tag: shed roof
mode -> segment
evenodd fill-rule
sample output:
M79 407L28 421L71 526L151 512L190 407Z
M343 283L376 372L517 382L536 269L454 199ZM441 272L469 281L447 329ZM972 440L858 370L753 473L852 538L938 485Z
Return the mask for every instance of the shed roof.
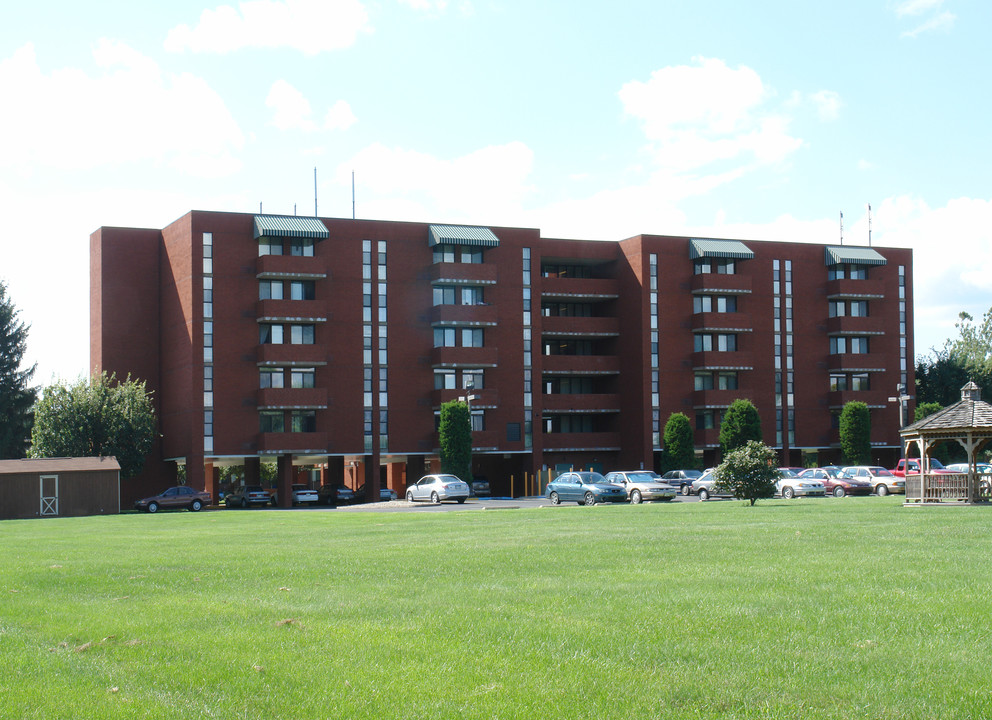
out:
M37 458L6 460L0 460L0 475L42 472L101 471L120 471L120 466L115 457L79 457L75 458Z

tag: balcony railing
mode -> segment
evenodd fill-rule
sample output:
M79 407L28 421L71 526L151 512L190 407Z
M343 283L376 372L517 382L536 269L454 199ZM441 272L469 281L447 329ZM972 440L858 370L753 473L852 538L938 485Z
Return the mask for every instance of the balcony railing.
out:
M256 316L260 319L286 319L303 321L307 320L320 322L326 320L326 305L313 300L281 300L267 299L256 302Z
M870 353L844 353L840 354L828 354L827 364L828 370L867 371L883 372L885 368L879 366L879 361L876 356Z
M619 319L614 317L579 317L541 316L541 333L543 337L610 337L619 335Z
M543 433L543 446L545 451L618 450L620 449L620 433L614 432L595 432L591 433Z
M541 297L545 299L582 300L598 300L613 299L619 297L619 282L615 279L589 278L548 278L540 278Z
M497 390L488 388L482 389L475 389L470 392L464 389L436 389L432 392L431 399L432 407L437 408L444 403L457 400L461 397L467 397L470 393L474 399L470 401L473 407L498 407L499 403L499 394Z
M620 370L620 360L619 356L591 355L544 355L540 357L541 368L544 373L555 374L593 375L598 374L618 374Z
M476 263L436 263L430 266L429 278L432 284L442 284L446 283L457 284L492 285L498 281L498 270L496 264Z
M497 308L492 305L438 305L432 307L430 316L432 325L437 326L450 325L473 326L495 326L497 322Z
M260 408L303 408L322 409L327 407L327 388L262 388L257 391L257 403Z
M432 349L431 358L431 364L435 367L496 367L498 363L498 353L496 347L437 347Z
M321 366L327 364L327 346L315 344L265 344L258 346L257 355L257 362L264 364L298 366Z
M283 255L264 255L256 259L256 276L261 277L284 277L319 278L326 277L326 262L324 258Z
M840 279L828 281L826 288L826 294L828 299L845 297L856 298L884 298L884 294L879 283L868 279L864 280Z
M750 275L707 273L693 275L690 286L693 293L706 292L719 292L731 294L743 294L752 292L752 279Z
M619 412L620 408L619 394L546 394L541 396L543 409L546 413L593 412Z
M752 330L752 319L750 313L734 312L730 313L708 312L700 312L692 315L691 326L693 330Z
M698 390L693 392L693 406L698 408L705 407L719 408L728 407L735 400L748 397L748 392L739 389L731 390L709 389L707 390Z
M328 452L327 434L322 432L304 433L282 432L284 433L259 433L257 441L258 451L265 453L306 453L310 452L319 453Z
M753 356L751 352L745 351L699 351L692 354L691 361L693 369L699 370L712 369L753 369Z
M846 316L840 317L827 318L827 330L828 334L850 333L867 334L884 334L883 324L878 318L870 317L857 317Z

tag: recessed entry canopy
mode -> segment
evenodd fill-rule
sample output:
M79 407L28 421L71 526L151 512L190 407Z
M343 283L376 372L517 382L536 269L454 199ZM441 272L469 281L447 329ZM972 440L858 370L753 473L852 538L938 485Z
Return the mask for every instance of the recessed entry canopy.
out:
M849 264L872 265L887 265L887 259L870 247L846 246L826 246L825 251L825 259L826 265Z
M753 259L754 253L743 242L735 240L713 239L690 239L690 257L694 260L701 258Z
M499 246L499 240L489 228L483 227L448 225L429 225L429 247L440 245L454 245L488 247L495 247Z
M277 237L306 238L318 240L329 238L329 231L317 217L298 216L255 215L254 220L254 226L253 237L256 239L260 237Z

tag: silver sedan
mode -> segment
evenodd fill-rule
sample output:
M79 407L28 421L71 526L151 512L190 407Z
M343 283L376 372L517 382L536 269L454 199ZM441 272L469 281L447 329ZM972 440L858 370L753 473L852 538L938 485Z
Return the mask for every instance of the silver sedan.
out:
M454 500L462 504L469 496L469 486L456 476L448 474L426 475L416 483L407 487L406 498L408 502L421 501L429 501L433 504L438 504L445 500Z

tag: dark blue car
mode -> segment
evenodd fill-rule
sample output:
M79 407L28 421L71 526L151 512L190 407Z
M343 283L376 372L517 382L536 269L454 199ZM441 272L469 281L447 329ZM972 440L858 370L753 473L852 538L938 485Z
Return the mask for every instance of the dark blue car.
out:
M574 501L581 505L594 505L601 502L627 502L627 490L622 486L608 482L599 472L565 472L547 485L546 495L552 504L558 505L562 502Z

